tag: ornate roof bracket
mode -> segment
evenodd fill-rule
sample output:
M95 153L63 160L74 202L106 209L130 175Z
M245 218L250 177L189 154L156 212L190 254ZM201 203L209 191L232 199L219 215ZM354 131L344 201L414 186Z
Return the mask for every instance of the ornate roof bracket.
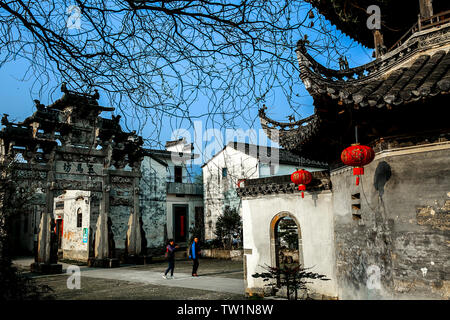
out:
M259 112L260 122L263 129L267 136L273 141L277 142L287 150L299 150L299 146L308 142L314 137L319 130L321 121L318 115L316 114L295 122L289 123L278 122L267 117L265 113L265 106ZM286 130L287 127L290 130Z

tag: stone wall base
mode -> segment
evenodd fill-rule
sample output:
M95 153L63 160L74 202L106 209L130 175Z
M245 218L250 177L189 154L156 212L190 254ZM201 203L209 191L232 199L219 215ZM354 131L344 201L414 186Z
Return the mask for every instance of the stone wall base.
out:
M141 255L130 255L125 257L124 258L124 262L122 262L126 264L130 264L141 265L148 264L152 263L152 256L148 255L145 256Z
M243 250L234 250L214 249L202 249L202 257L208 258L221 259L225 259L235 261L243 261Z
M116 268L120 266L120 262L119 259L114 258L112 259L108 258L104 259L100 259L90 258L88 261L88 265L89 267L104 268Z

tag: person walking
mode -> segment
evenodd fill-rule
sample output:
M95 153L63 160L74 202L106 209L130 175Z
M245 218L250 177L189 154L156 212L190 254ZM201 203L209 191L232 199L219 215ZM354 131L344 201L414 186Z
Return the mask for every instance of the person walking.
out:
M165 279L167 279L167 275L170 270L171 273L170 275L172 279L174 279L173 272L174 274L175 260L175 251L180 247L176 246L175 246L174 242L171 238L169 241L169 243L166 248L166 254L165 254L168 260L168 267L162 277Z
M201 252L200 247L198 243L198 239L199 238L195 237L190 247L189 252L189 258L193 260L193 264L192 275L194 277L198 277L197 272L197 271L199 264L199 256Z

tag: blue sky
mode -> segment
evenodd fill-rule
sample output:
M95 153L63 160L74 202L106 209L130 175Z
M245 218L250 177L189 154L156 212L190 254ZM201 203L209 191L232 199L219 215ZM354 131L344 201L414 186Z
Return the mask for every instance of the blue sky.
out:
M8 113L10 120L21 121L31 114L35 111L33 100L38 98L43 104L48 105L61 96L59 90L60 84L57 79L49 79L49 87L53 91L38 92L39 85L34 86L35 91L31 91L36 81L48 81L39 78L36 75L27 73L29 62L22 59L3 65L0 69L0 113ZM267 114L274 119L281 121L287 121L287 116L294 112L289 108L285 97L280 89L273 89L266 98L265 104L268 106ZM372 51L353 42L350 38L344 36L342 43L346 46L354 47L347 53L347 57L350 67L359 66L372 60L371 56ZM239 128L245 131L251 128L257 131L261 129L257 115L257 107L261 106L256 106L245 111L241 119L235 119L235 125ZM304 117L312 114L313 110L312 98L308 94L298 76L298 93L301 105L297 111ZM162 145L168 140L173 138L173 131L174 127L169 125L163 125L161 128L160 141ZM204 96L199 96L198 100L190 107L199 110L204 110L208 102L208 97ZM143 129L142 134L144 138L154 132L155 128L148 126ZM108 106L108 102L104 94L100 90L100 98L99 102L101 105ZM318 61L325 65L328 57L324 56L316 56ZM202 122L203 130L207 130L208 123L205 118L197 120ZM188 128L188 123L182 123L178 126L182 128ZM103 117L109 118L110 114L102 114ZM338 66L333 64L329 67L338 68ZM161 146L153 145L149 147L157 148ZM193 131L191 127L189 130L193 137ZM135 129L132 122L130 129ZM208 142L204 141L203 148ZM53 99L48 98L51 93ZM295 55L295 51L291 54ZM299 119L298 115L295 119ZM226 124L223 129L227 127Z

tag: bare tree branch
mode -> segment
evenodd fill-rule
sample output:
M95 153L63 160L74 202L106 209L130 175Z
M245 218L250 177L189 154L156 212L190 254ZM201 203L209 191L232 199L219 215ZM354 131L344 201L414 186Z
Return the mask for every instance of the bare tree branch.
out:
M139 126L138 133L145 127L155 128L147 139L147 144L157 144L162 127L191 126L194 119L206 119L210 126L234 127L237 119L243 119L251 126L255 118L249 118L247 112L261 104L279 87L290 107L298 109L302 98L298 96L299 72L294 51L294 44L307 34L311 47L330 61L337 59L342 53L340 35L330 30L330 26L318 16L313 19L309 16L310 5L303 1L261 0L246 0L230 3L224 0L180 1L83 0L35 1L12 0L0 2L0 67L18 59L27 59L31 65L26 75L37 78L35 85L41 92L54 92L63 80L75 90L86 92L95 87L107 95L108 102L124 116L126 126ZM80 21L80 29L71 28L73 19Z

